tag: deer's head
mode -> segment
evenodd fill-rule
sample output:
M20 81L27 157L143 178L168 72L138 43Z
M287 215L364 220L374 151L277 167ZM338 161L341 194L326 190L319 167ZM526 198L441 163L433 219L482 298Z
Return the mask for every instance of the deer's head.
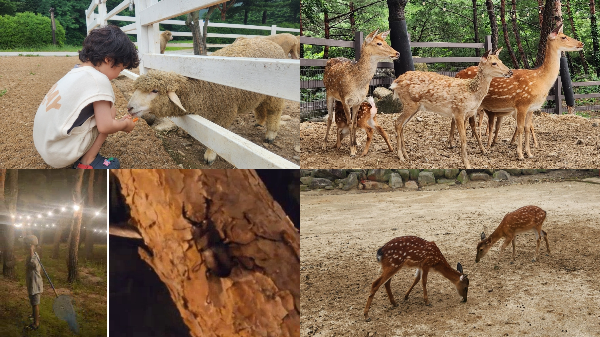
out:
M477 264L480 260L480 259L484 257L492 246L491 240L488 237L487 240L484 232L482 232L481 235L481 241L478 243L477 248L476 262Z
M468 288L469 284L469 280L466 274L463 274L463 270L462 266L459 262L457 265L457 270L461 275L458 282L455 284L459 295L464 298L463 299L463 303L467 301Z
M564 34L562 30L563 27L561 22L554 29L548 36L548 44L553 48L560 51L579 51L583 49L584 45L583 43Z
M512 77L512 71L505 65L501 61L498 56L502 48L499 48L495 53L489 50L481 57L479 65L479 71L486 75L490 75L493 77Z
M394 60L399 58L399 53L390 46L389 46L385 40L390 32L389 30L381 33L379 33L379 29L377 29L366 36L362 46L363 53L367 53L373 58L377 59L377 61L382 60L389 58Z

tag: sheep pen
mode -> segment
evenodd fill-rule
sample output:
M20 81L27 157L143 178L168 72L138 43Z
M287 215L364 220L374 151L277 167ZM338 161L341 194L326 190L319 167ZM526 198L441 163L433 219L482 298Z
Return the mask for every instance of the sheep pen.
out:
M6 168L50 168L37 153L33 144L32 130L35 113L41 101L51 87L55 83L79 62L78 57L30 57L13 56L0 58L0 68L3 69L0 79L0 113L5 120L0 125L0 166ZM106 156L119 158L122 168L207 168L202 159L202 154L206 147L182 130L174 127L158 132L141 119L130 134L121 132L109 136L99 153ZM299 125L300 115L298 102L285 100L279 133L274 144L263 143L264 129L255 127L254 117L252 112L238 116L230 128L231 131L276 154L298 164L300 147L299 142ZM133 91L132 80L122 76L112 81L116 99L115 104L118 116L127 114L127 102ZM209 168L233 168L233 166L220 158ZM138 73L136 68L133 73Z

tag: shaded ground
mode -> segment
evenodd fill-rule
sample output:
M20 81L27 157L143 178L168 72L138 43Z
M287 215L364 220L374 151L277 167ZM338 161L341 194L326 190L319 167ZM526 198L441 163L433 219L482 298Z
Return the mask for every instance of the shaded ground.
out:
M401 163L396 152L389 152L383 138L376 132L368 156L351 158L349 154L349 137L345 137L340 150L335 150L336 136L336 128L334 124L330 132L327 151L322 149L326 126L325 122L301 122L300 133L302 147L301 162L302 168L346 168L350 167L365 168L433 168L464 167L460 154L460 144L458 133L455 134L454 149L449 149L447 144L450 128L450 119L429 112L419 112L407 123L404 133L405 143L410 160ZM543 113L534 117L534 127L540 148L532 148L533 159L517 160L516 145L508 145L516 126L515 120L509 116L504 119L497 143L487 155L481 154L475 138L471 135L470 126L467 135L467 149L468 157L473 168L591 168L600 166L600 120L595 118L586 118L569 115L556 116ZM381 114L377 117L380 124L388 134L395 151L397 146L394 123L399 114ZM360 154L366 141L366 135L362 130L357 132L358 152ZM483 126L487 128L487 118L484 118ZM484 144L488 143L486 134Z
M45 245L40 255L43 264L59 294L69 295L73 300L73 304L76 314L81 336L106 336L107 330L107 284L106 245L94 245L94 259L86 262L80 255L79 262L79 281L71 286L66 282L67 276L66 256L67 254L66 245L61 246L59 259L51 259L52 244ZM25 284L25 268L24 264L25 252L17 243L15 252L17 260L15 271L18 280L8 280L0 275L0 335L9 337L16 336L73 336L66 322L59 319L55 316L52 306L55 296L47 278L43 274L44 290L41 297L40 310L40 327L37 331L29 332L23 332L23 327L31 323L28 317L31 313L31 308Z
M34 147L32 135L34 117L40 103L52 85L68 72L79 61L77 57L0 57L0 114L3 118L0 128L0 167L9 168L50 168L39 155ZM202 160L205 147L182 131L158 135L141 119L130 134L120 132L109 136L100 152L103 156L119 158L122 168L205 168ZM230 130L250 140L291 161L299 163L295 149L299 144L299 103L287 100L283 113L282 124L275 143L271 145L262 143L264 128L254 128L254 115L240 116ZM119 116L125 114L128 96L124 96L122 92L113 84L116 100L116 105ZM232 168L233 166L219 158L210 168ZM132 80L116 79L115 82Z
M518 181L509 186L476 188L487 185L470 183L472 188L453 188L442 191L417 191L337 194L310 192L302 193L301 274L302 309L301 336L479 336L550 335L581 336L595 335L600 327L600 282L597 277L600 267L597 262L600 257L600 196L598 185L573 181L555 182L541 182L533 184ZM435 242L451 265L461 262L470 279L469 300L464 304L452 284L435 272L428 277L428 294L432 307L424 306L421 283L414 288L407 302L402 299L412 283L415 269L401 270L392 280L392 292L399 304L396 308L391 307L383 286L375 296L369 314L373 321L365 322L363 312L372 283L381 273L375 256L376 250L392 238L406 235L415 235ZM529 233L520 235L516 242L516 263L510 264L510 253L505 253L496 270L499 243L495 245L479 264L475 263L475 250L481 231L485 229L488 234L495 229L506 213L529 204L538 205L549 213L543 226L549 236L551 255L547 257L545 247L538 262L531 262L535 249L534 236Z

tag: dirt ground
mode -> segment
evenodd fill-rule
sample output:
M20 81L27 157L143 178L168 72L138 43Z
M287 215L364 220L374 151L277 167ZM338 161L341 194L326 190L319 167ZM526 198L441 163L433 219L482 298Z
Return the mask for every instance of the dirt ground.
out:
M301 197L302 230L301 235L301 336L309 336L537 336L596 336L600 330L600 282L597 277L600 272L600 208L599 185L573 181L554 181L530 180L531 184L517 178L511 185L495 187L487 183L470 183L466 186L440 191L405 191L369 193L302 192ZM375 296L369 314L372 320L365 323L363 312L372 282L381 274L375 251L393 237L415 235L436 243L452 267L461 262L470 282L468 301L463 303L454 286L439 273L430 273L427 282L428 296L432 306L424 306L421 284L416 285L408 300L404 302L404 294L412 283L415 269L402 269L392 279L392 292L399 306L392 308L383 286ZM510 265L510 249L497 261L500 242L495 245L480 263L475 264L476 246L483 229L489 235L507 213L529 204L537 205L548 212L543 228L548 233L551 255L541 246L539 262L531 262L535 251L534 235L528 233L518 236L516 243L516 261ZM567 172L563 176L585 176L591 173Z
M376 132L369 152L365 157L350 158L349 137L344 138L340 150L335 149L337 128L333 125L328 140L328 148L325 152L322 148L326 127L325 122L305 122L300 124L300 135L302 148L301 159L301 168L346 168L350 167L363 168L433 168L464 167L460 154L460 142L457 131L455 135L454 148L450 149L447 144L450 128L450 119L433 113L418 112L405 127L404 138L410 160L401 162L396 152L390 152L381 136ZM516 151L516 145L509 144L516 127L516 120L510 117L504 118L498 138L498 142L486 155L482 154L475 139L471 134L469 126L467 133L467 149L468 157L473 168L585 168L600 167L600 119L566 115L557 116L543 113L539 116L534 116L534 127L539 144L538 148L531 147L534 158L518 161ZM379 123L388 134L395 151L397 147L394 123L399 114L381 114L377 116ZM366 139L366 135L361 129L357 134L358 148L357 153L361 155ZM484 118L483 127L487 129L487 118ZM483 140L487 145L487 134Z
M34 117L40 103L52 85L80 61L75 57L0 57L0 114L4 121L0 125L0 167L9 168L50 168L39 155L34 147L32 135ZM203 163L204 146L183 131L158 134L141 119L130 134L120 132L109 136L100 152L103 156L119 158L122 168L207 168ZM239 116L230 130L251 141L295 163L299 163L296 150L299 145L299 103L287 100L283 114L282 123L275 144L263 144L264 129L254 127L254 117L251 113L246 116ZM116 99L116 105L119 116L125 114L128 99L114 83L132 80L117 79L112 81ZM219 158L210 168L233 168L232 165Z

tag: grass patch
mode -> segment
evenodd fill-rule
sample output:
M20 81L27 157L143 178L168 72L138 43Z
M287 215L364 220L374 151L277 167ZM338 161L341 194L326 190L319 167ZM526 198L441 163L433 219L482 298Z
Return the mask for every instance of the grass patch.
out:
M579 111L580 112L575 112L576 115L583 117L588 118L590 117L590 113L589 112L585 112Z
M52 245L48 244L39 249L42 262L48 274L59 293L65 293L65 289L69 290L77 316L81 336L107 336L107 274L106 261L107 245L94 245L94 258L90 260L83 259L83 249L80 249L79 266L79 280L73 284L66 283L68 273L66 264L67 248L65 244L61 245L59 259L51 259ZM15 271L17 279L13 280L7 279L0 276L0 299L0 326L3 326L1 336L24 336L23 327L31 323L28 317L31 313L31 308L25 284L25 261L26 254L19 245L15 245L15 254L17 261ZM29 333L28 336L69 336L74 334L70 331L66 322L58 319L55 315L52 307L55 297L54 293L46 278L43 274L44 284L44 291L41 297L40 312L40 328L36 331Z
M76 45L65 45L61 47L56 46L52 45L46 45L48 46L30 47L25 47L10 49L0 49L0 52L76 52L82 49L81 45L74 46Z
M4 96L7 92L7 89L2 89L4 90L0 90L0 97Z
M165 50L171 51L184 50L193 49L193 46L192 48L184 47L166 47Z

